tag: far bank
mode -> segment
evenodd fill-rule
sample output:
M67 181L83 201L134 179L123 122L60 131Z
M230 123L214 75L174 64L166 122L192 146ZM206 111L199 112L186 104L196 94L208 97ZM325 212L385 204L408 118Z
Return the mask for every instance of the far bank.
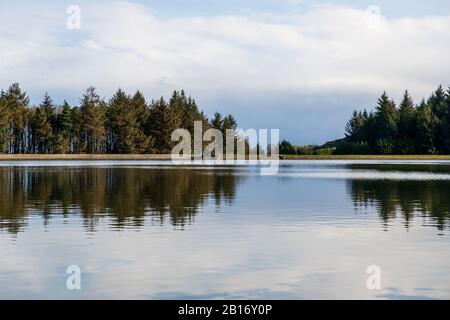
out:
M123 161L130 160L137 160L141 161L150 160L171 160L171 154L0 154L0 161L44 161L46 160L50 161L57 160L86 161L119 160ZM450 160L450 155L279 155L280 160Z

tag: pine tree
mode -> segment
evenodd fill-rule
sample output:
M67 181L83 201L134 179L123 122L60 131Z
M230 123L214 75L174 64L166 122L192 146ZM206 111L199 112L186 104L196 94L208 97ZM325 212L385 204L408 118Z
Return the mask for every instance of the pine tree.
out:
M118 153L144 153L150 151L151 141L145 135L142 129L142 120L137 117L141 116L144 112L145 100L141 102L142 98L138 95L135 95L134 102L123 90L119 89L112 98L109 103L108 113L108 123L111 139L111 152Z
M445 107L446 109L444 119L442 120L445 124L442 129L444 133L444 150L446 154L450 154L450 87L446 90L445 97Z
M53 101L49 95L47 94L49 93L45 93L44 98L40 106L40 108L44 109L45 114L46 114L49 121L49 122L53 122L55 117L55 107Z
M196 121L200 121L204 122L205 118L205 115L201 112L200 112L196 102L192 97L188 97L185 101L184 107L183 126L185 128L192 134L194 133L194 122ZM203 123L203 128L205 132L207 128L208 127L206 124L207 123ZM182 91L182 97L184 97L184 91Z
M399 135L400 137L406 139L410 138L414 136L415 126L414 119L416 110L412 98L407 90L406 90L404 94L403 99L399 107L399 125L398 123Z
M352 115L351 119L347 123L345 129L345 134L347 139L352 142L362 142L367 140L367 136L366 132L367 127L367 123L369 119L369 115L365 109L363 112L359 111L359 112L355 110Z
M279 154L284 155L292 154L296 154L296 151L294 147L291 143L286 140L283 139L279 144L278 149L279 150Z
M130 97L122 90L119 88L109 102L109 106L107 114L108 116L108 125L110 133L110 138L111 152L116 153L131 153L133 150L133 141L132 132L135 125L136 125L133 112L134 110L131 105Z
M63 105L62 107L62 111L58 118L58 122L60 130L60 134L61 133L67 137L70 137L71 131L73 126L72 111L71 107L70 106L66 100L65 100Z
M222 115L218 112L215 112L213 118L211 120L211 124L212 128L220 130L222 130L223 126L223 119Z
M71 152L77 154L77 153L81 153L86 151L86 145L83 141L82 136L82 115L79 108L75 107L71 109L72 126L71 130L72 134L71 144L70 148Z
M442 86L441 84L436 91L431 95L428 102L431 105L432 111L439 119L443 119L445 117L447 109L446 102L446 95L445 91Z
M105 119L105 105L96 92L94 87L90 87L86 91L81 100L80 113L81 111L81 130L80 135L81 144L85 149L84 151L88 153L100 153L105 151L106 140Z
M437 152L442 154L446 152L446 142L447 138L446 135L448 131L448 124L446 118L447 109L445 92L442 86L439 86L437 90L429 97L428 103L431 107L432 112L433 116L433 139L435 147Z
M446 113L448 117L450 114L450 87L448 87L446 93L446 97L445 102L446 100Z
M44 107L41 106L35 109L34 118L32 123L35 148L35 152L40 153L50 153L50 146L52 139L52 127L48 118L48 116Z
M72 111L70 106L67 101L64 101L61 111L56 117L56 127L54 131L54 142L53 140L54 148L54 153L61 154L69 153L71 149L73 120L72 119Z
M416 121L416 111L414 103L407 89L404 93L403 99L399 107L399 111L398 134L399 132L398 152L404 154L409 154L414 153L415 149Z
M136 123L139 127L144 133L148 134L145 130L148 120L150 113L146 100L142 93L138 90L133 96L131 100L132 107L134 108L134 112L136 119Z
M180 119L180 127L189 131L193 136L194 132L194 125L195 121L203 121L203 115L199 110L197 105L195 101L192 97L186 97L184 90L179 91L174 91L170 100L169 103L170 108L176 113L177 113Z
M164 153L170 153L172 148L174 144L171 140L171 135L175 129L179 128L181 121L177 112L167 104L162 96L160 99L152 102L150 109L149 128L154 141L154 145L156 152L163 154Z
M377 139L379 140L383 139L388 140L393 140L397 138L398 130L397 125L398 115L395 104L388 96L385 91L378 100L378 104L375 110L375 124L377 132Z
M180 123L180 127L184 128L185 130L185 118L184 120L185 114L185 99L184 92L182 96L181 92L175 91L174 91L169 101L169 108L173 111L171 112L176 113L179 119Z
M419 105L418 112L418 118L416 148L420 153L427 154L435 154L436 150L433 139L433 119L434 115L433 114L431 105L422 100L421 104Z
M10 86L5 95L6 102L6 106L11 116L10 130L11 140L9 150L12 153L24 153L26 149L25 137L26 129L28 122L28 112L27 108L29 104L29 99L26 94L26 93L22 91L18 83L15 83Z
M230 114L223 119L222 124L222 130L223 134L226 134L227 130L231 130L236 131L237 129L237 122L235 118Z
M3 153L8 152L7 148L8 148L10 141L11 135L10 137L10 132L9 128L11 115L7 107L6 97L4 91L2 90L0 94L0 153Z

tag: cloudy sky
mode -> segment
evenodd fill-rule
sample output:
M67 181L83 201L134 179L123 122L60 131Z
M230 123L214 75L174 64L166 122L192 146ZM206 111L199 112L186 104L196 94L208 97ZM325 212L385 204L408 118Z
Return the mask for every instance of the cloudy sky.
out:
M11 82L19 82L29 95L33 103L38 104L47 90L58 104L65 98L75 105L86 86L95 85L102 97L108 98L119 86L128 91L142 90L149 99L170 95L171 90L184 88L210 116L215 110L236 115L242 128L279 128L283 137L298 143L320 143L343 136L343 126L354 108L372 108L378 96L385 90L398 100L404 89L409 89L417 101L439 85L450 86L450 2L444 0L414 1L362 1L258 0L86 1L82 0L58 1L5 0L0 2L0 88L7 88ZM81 10L80 29L67 29L67 7L76 4Z

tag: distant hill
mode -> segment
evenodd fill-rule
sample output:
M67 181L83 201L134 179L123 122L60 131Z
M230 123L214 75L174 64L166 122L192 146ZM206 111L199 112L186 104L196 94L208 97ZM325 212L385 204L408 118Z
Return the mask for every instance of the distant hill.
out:
M335 140L334 140L326 142L326 143L316 149L336 148L339 147L347 141L347 138L343 138Z

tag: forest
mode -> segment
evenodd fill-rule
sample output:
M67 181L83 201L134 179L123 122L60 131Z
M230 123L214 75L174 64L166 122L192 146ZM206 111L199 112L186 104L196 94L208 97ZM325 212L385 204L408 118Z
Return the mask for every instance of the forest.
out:
M237 122L233 115L222 116L218 111L210 120L198 107L195 99L186 96L183 90L174 92L168 102L162 97L148 103L140 90L131 95L119 88L107 102L99 96L94 87L88 88L84 93L78 106L72 106L66 101L61 105L56 105L47 93L39 106L30 105L30 99L17 83L13 83L6 91L2 90L0 96L0 153L11 154L109 154L137 154L150 153L163 154L170 153L175 142L171 142L171 133L178 128L185 128L192 134L194 121L202 121L204 131L210 128L220 129L223 133L228 129L237 129Z
M402 100L398 106L385 92L381 95L373 112L363 111L355 111L345 127L346 137L335 152L343 154L450 154L450 88L445 91L441 85L428 99L422 99L419 104L415 104L409 92L405 91Z
M202 121L204 131L210 128L219 129L224 135L227 129L237 130L237 121L233 115L223 116L217 111L210 120L198 107L194 98L186 96L184 90L174 91L168 102L162 97L148 103L142 93L138 91L131 96L119 88L109 100L101 99L94 87L87 88L77 106L72 106L66 101L61 105L55 105L47 92L39 106L31 105L26 93L20 87L18 83L14 83L7 90L0 93L0 153L13 154L163 154L170 153L175 143L171 141L171 133L178 128L185 128L193 135L195 121ZM325 154L424 155L450 155L450 88L446 90L440 85L427 99L423 98L417 105L406 90L399 105L384 92L378 99L376 107L373 111L354 111L345 128L345 137L321 146L296 146L285 140L280 141L279 154Z
M406 89L399 105L384 92L378 99L376 107L373 111L364 110L360 111L355 110L345 127L345 138L329 142L322 146L296 146L285 140L281 141L279 149L281 154L299 154L328 155L332 154L345 155L359 154L366 155L450 155L450 88L446 90L440 85L427 99L423 98L417 105L410 94Z

